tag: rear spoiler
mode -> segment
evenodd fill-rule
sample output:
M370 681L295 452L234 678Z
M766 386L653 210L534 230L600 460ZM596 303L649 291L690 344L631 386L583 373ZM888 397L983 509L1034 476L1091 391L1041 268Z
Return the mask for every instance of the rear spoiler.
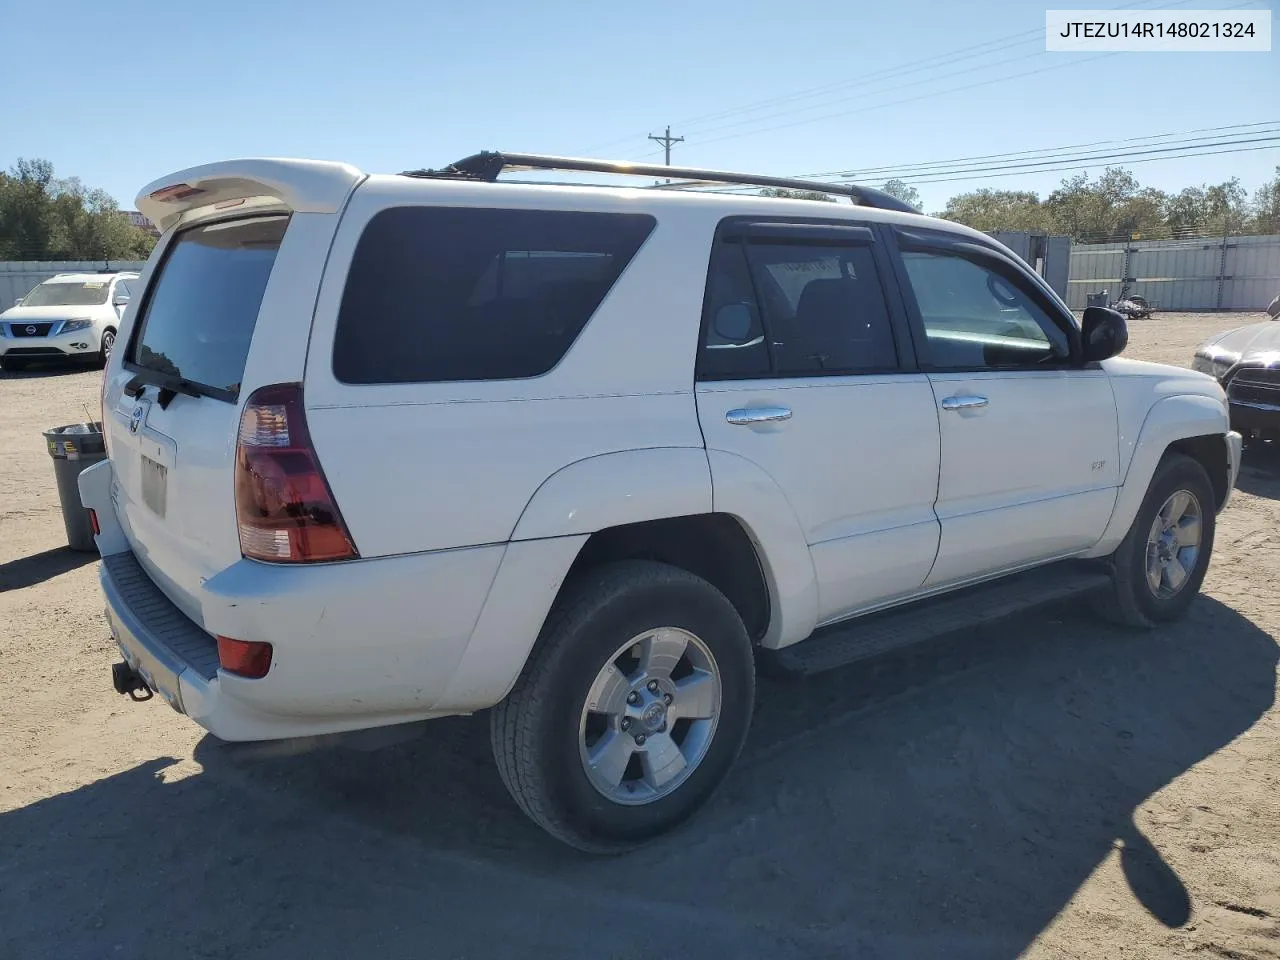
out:
M217 207L257 198L280 203L297 212L333 213L339 210L351 192L366 176L361 170L344 163L295 159L248 158L201 165L174 173L148 184L137 196L136 208L164 232L175 225L183 215L198 208Z

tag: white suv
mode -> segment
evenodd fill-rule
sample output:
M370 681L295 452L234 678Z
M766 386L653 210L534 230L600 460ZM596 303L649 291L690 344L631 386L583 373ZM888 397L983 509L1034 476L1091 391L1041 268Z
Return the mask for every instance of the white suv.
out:
M84 274L58 274L36 286L12 308L0 314L0 362L7 371L21 369L27 362L72 359L106 362L113 348L123 312L132 295L131 285L140 275L128 272L104 272Z
M188 169L146 187L137 206L164 230L104 376L103 415L110 460L83 472L79 488L97 529L108 618L125 659L113 669L116 689L140 698L153 691L221 739L254 740L332 733L489 709L497 765L520 807L554 835L584 850L622 850L675 825L703 803L739 754L752 714L757 660L806 674L1047 600L1085 592L1113 619L1144 627L1181 616L1199 588L1241 455L1220 386L1203 373L1115 358L1127 340L1121 316L1092 308L1080 325L1047 285L1004 247L968 228L911 213L891 197L850 186L844 205L644 187L544 185L498 181L503 167L566 168L833 190L781 179L486 153L439 171L370 176L342 163L246 159Z

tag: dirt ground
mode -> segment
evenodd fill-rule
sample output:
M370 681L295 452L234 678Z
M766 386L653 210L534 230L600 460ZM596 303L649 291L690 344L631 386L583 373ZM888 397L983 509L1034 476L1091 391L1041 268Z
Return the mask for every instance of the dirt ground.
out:
M113 660L92 558L65 550L52 468L39 432L97 411L99 373L41 371L0 379L0 958L626 957L835 957L1280 958L1280 713L1275 704L1280 603L1280 454L1251 451L1219 532L1205 592L1183 624L1141 636L1103 627L1075 609L1057 609L810 682L761 685L757 719L742 761L709 808L686 828L624 859L585 859L543 837L506 795L489 758L486 716L437 721L412 740L369 753L311 745L223 746L157 700L137 705L112 693L107 669ZM1130 355L1181 364L1209 332L1246 321L1243 316L1174 315L1132 324Z

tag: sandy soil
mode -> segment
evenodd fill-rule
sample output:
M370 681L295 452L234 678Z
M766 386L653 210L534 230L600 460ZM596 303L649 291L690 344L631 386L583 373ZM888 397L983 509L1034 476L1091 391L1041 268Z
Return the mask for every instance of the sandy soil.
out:
M488 755L486 717L436 721L416 740L377 750L221 746L161 703L132 704L109 689L111 655L92 558L66 552L51 469L39 432L96 410L98 373L47 371L0 378L0 958L203 957L930 957L1280 958L1280 711L1275 707L1280 600L1280 455L1253 451L1224 517L1205 593L1183 624L1140 636L1104 628L1074 609L1059 609L803 684L762 684L756 724L742 762L711 806L687 828L623 860L586 860L544 838L506 797ZM1133 324L1130 355L1184 364L1202 337L1245 318L1179 315Z

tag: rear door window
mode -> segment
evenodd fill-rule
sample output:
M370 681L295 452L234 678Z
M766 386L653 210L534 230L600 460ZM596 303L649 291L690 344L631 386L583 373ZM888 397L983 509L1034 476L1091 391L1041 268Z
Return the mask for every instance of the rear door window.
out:
M857 243L763 242L751 239L747 241L719 241L712 255L698 372L701 380L870 374L898 371L898 360L891 316L871 246Z
M140 323L126 360L126 368L141 368L183 378L211 391L214 396L230 400L238 393L264 292L288 223L287 215L232 220L197 226L179 233L171 244L148 293Z
M335 334L333 369L338 380L350 384L416 383L531 378L547 373L563 357L653 228L655 221L649 215L474 208L404 207L384 210L372 218L358 243L346 281Z

